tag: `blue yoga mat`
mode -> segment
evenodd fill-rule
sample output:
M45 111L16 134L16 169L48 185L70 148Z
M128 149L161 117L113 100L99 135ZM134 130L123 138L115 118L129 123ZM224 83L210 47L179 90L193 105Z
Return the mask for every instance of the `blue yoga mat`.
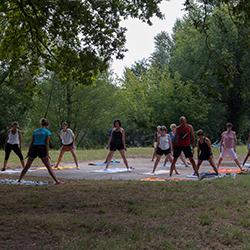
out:
M106 163L104 162L96 162L94 163L90 163L87 165L98 166L106 166ZM117 160L113 160L109 163L112 165L114 164L118 164L121 162Z

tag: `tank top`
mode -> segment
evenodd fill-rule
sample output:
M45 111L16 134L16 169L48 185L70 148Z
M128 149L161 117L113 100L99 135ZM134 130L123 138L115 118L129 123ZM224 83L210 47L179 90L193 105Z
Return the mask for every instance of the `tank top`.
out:
M176 145L179 146L183 147L190 146L191 142L191 129L189 125L185 126L181 126L177 127L176 131L177 141Z
M206 139L207 138L203 137L203 141L202 144L199 140L198 143L200 149L200 153L205 155L209 155L211 152L209 147L205 141Z
M122 144L122 133L119 129L119 131L113 130L112 135L111 143L114 144L118 145L116 144Z
M20 143L19 138L19 134L17 129L15 134L14 134L10 131L9 131L7 143L8 143L12 145L17 144L19 145Z
M172 131L169 133L169 134L173 143L175 136L175 135Z
M170 141L171 139L169 135L164 135L166 136L160 136L159 139L159 148L163 150L166 150L170 148Z
M235 146L235 133L236 132L232 131L229 132L226 131L222 133L222 139L224 147L230 149L230 148L234 148Z

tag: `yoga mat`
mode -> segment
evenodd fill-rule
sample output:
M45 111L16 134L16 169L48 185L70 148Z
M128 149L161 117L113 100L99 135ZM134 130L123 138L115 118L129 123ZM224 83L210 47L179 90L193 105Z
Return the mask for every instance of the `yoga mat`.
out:
M162 182L167 180L164 178L150 177L146 177L148 178L144 178L139 181L143 181L156 182Z
M8 169L4 171L0 171L0 174L20 174L22 170L21 168L19 169ZM30 169L27 171L30 172L35 171Z
M154 174L151 172L147 172L142 174L148 175L152 175L163 174L167 174L171 171L167 170L156 170Z
M18 184L17 180L11 179L0 179L0 184L7 185L21 185L36 186L43 186L48 185L48 182L36 181L27 181L23 180L19 183Z
M240 169L236 168L219 168L218 172L220 173L224 173L229 174L234 173L238 174L242 172ZM214 171L212 170L208 171L211 173L214 173Z
M194 179L198 179L198 177L194 175L190 174L192 175L186 175L186 178Z
M87 165L98 166L106 166L106 163L104 162L92 162ZM118 164L121 162L117 160L112 160L110 163L111 165Z
M134 169L130 168L129 170L126 168L110 168L106 170L104 169L97 170L93 170L90 172L101 173L121 173L126 172L130 172Z
M60 166L57 168L52 167L54 171L55 170L61 170L72 169L76 169L76 166ZM36 170L47 170L47 168L45 167L37 167Z

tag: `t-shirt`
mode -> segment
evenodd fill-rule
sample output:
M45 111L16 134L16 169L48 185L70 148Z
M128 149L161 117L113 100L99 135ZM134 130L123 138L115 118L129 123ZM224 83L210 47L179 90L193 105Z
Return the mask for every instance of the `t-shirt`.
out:
M175 136L175 135L171 130L169 133L169 134L173 143Z
M178 126L176 130L177 141L176 145L179 146L183 147L190 146L191 142L191 126L189 125L185 125L187 126Z
M235 146L235 139L236 135L234 131L230 131L228 132L226 131L222 133L222 140L224 147L230 149L230 148L234 148Z
M170 148L170 142L171 140L170 135L166 134L168 135L162 136L160 136L159 139L159 148L163 150L166 150Z
M60 133L60 137L62 141L63 146L64 145L68 145L73 143L74 139L74 134L72 130L68 128L67 127L66 131L61 130Z
M39 129L34 130L33 134L34 142L33 140L33 145L46 145L46 138L52 135L51 131L46 128L37 128Z

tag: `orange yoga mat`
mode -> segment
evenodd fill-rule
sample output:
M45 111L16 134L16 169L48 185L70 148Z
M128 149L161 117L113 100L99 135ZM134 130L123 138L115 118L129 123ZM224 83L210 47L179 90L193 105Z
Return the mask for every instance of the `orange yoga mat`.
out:
M146 178L141 179L141 181L145 181L156 182L171 181L193 181L192 179L188 178L183 178L179 177L181 178L176 177L166 178L150 177Z
M229 174L234 173L239 174L243 172L239 169L237 168L219 168L219 171L217 172L222 173L228 174L227 173ZM208 171L211 173L214 173L214 171L212 170Z

